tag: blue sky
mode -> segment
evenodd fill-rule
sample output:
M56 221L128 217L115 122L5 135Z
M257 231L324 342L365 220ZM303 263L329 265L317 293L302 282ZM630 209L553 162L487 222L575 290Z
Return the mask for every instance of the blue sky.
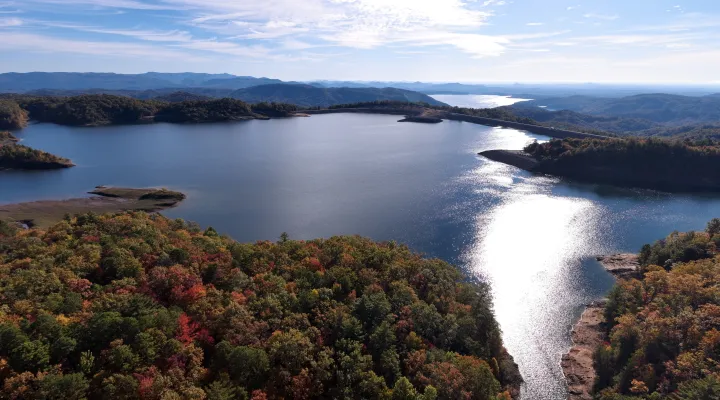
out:
M63 71L137 73L150 71L231 73L294 80L320 79L491 82L611 82L720 83L720 0L711 0L457 0L0 0L0 49L3 53L0 72Z

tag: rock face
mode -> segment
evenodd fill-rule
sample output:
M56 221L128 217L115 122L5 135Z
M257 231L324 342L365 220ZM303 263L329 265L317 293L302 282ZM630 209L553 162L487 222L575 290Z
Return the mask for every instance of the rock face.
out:
M597 261L599 261L607 271L619 278L630 278L636 273L639 268L639 264L638 255L634 254L618 254L614 255L597 257Z
M605 300L589 304L586 308L577 324L573 328L571 335L573 346L567 354L563 355L561 364L568 387L568 400L593 400L591 393L596 374L593 365L593 354L595 350L604 340L604 330L602 326L604 322L603 312L605 304Z
M479 153L479 155L483 156L491 160L503 163L532 172L538 164L538 161L523 151L501 150L490 150Z
M593 365L593 354L596 348L606 340L605 330L604 309L607 300L600 300L587 305L578 322L574 325L571 335L573 345L567 354L562 355L561 365L568 387L568 400L593 400L592 391L596 375ZM609 273L621 279L632 278L637 272L639 268L639 262L637 254L617 254L608 256L600 256L596 258Z

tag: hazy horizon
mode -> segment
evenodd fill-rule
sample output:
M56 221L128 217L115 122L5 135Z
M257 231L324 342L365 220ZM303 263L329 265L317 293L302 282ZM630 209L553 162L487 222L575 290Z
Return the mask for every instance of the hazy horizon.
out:
M428 80L378 79L371 80L355 79L332 79L326 78L304 79L283 79L274 76L258 75L248 75L225 72L180 71L176 72L164 71L123 72L107 71L65 71L48 69L48 70L14 71L4 71L0 74L20 74L43 73L49 74L58 73L97 74L135 75L152 74L199 74L222 75L233 75L239 77L244 77L277 79L286 82L296 82L300 83L313 82L349 82L370 84L375 83L414 83L447 84L453 83L471 85L489 85L510 86L514 85L523 86L529 85L544 86L570 86L629 87L695 87L699 88L708 87L720 87L720 82L709 82L705 83L697 82L582 82L560 81L540 81L536 82L528 81L471 81L446 79L442 80Z
M147 71L223 73L303 81L322 80L456 82L479 83L535 83L658 84L720 84L720 4L710 0L681 1L659 0L589 2L585 0L548 0L541 2L496 0L269 0L262 3L250 0L0 0L0 31L5 37L0 46L6 53L0 72L23 72L36 71L141 73Z

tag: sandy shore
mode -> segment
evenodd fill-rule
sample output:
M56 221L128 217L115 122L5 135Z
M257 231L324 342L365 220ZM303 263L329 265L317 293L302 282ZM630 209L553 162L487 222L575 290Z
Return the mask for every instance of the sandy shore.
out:
M606 340L604 313L605 299L588 305L578 321L572 329L571 336L573 345L567 354L563 354L561 364L568 387L568 400L593 400L591 393L595 378L595 372L593 366L593 354L596 348ZM596 258L608 272L621 279L631 278L636 272L639 267L638 257L634 254L619 254L608 256L603 256Z

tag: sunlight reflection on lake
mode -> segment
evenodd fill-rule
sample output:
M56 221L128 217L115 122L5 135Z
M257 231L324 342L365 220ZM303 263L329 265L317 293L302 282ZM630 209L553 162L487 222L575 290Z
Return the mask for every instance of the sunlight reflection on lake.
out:
M579 258L592 253L593 245L590 233L594 231L593 226L600 213L589 200L556 197L541 193L531 193L521 190L512 189L505 194L501 204L488 214L479 216L477 223L477 246L468 253L468 262L492 285L498 321L504 330L505 345L523 367L525 381L540 389L549 396L564 389L558 382L562 376L558 368L559 356L555 346L549 345L558 339L547 334L548 327L565 321L552 320L557 316L557 306L563 303L556 298L574 295L565 291L572 276L567 272ZM547 380L547 370L559 378L555 381Z
M443 102L452 106L472 108L492 108L504 106L508 106L525 101L530 101L530 99L515 98L510 96L486 95L431 95L431 97L439 101Z
M0 172L0 203L76 197L100 184L133 187L169 187L189 194L187 200L163 214L192 220L242 241L275 240L285 231L295 240L355 233L378 240L397 240L428 256L441 258L491 283L496 313L508 351L514 356L525 379L524 399L565 399L567 395L560 367L560 355L569 348L571 327L586 303L605 296L613 281L592 256L614 252L636 252L644 244L660 238L675 230L702 229L710 218L720 216L720 199L716 196L674 195L580 184L532 174L476 155L490 149L521 149L532 140L548 139L531 133L452 121L432 125L396 123L398 116L337 114L302 118L215 124L119 126L80 129L37 123L18 133L26 145L70 158L79 166L66 170L31 172Z

